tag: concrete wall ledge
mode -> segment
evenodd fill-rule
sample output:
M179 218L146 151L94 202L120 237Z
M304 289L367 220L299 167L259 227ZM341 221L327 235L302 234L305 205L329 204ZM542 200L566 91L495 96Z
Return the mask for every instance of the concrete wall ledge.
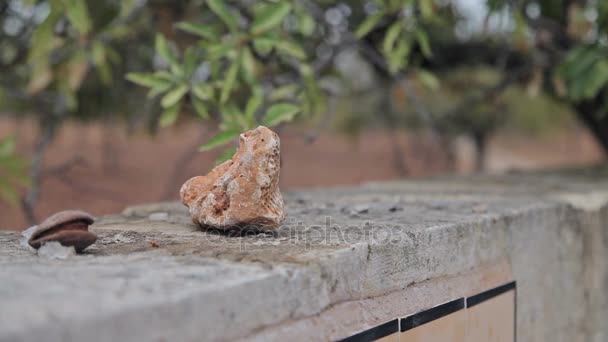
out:
M358 187L298 191L286 194L289 218L275 234L253 232L240 236L228 236L212 232L203 232L191 223L184 207L177 203L162 203L126 208L122 214L103 217L91 228L100 238L84 254L58 260L41 257L21 246L19 232L0 232L0 341L100 341L123 340L141 341L260 340L338 340L363 329L513 280L517 281L517 333L519 341L607 341L608 327L602 322L608 315L608 277L607 266L608 174L604 167L591 170L530 174L513 174L497 177L450 178L369 184Z

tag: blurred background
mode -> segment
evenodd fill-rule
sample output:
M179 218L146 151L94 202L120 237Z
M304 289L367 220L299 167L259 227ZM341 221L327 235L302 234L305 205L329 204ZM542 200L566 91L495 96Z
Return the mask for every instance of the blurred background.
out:
M482 172L497 173L552 167L582 166L603 162L608 145L608 0L378 0L372 1L272 0L0 0L0 229L24 229L57 210L78 208L99 215L121 211L126 205L178 199L179 186L190 177L207 173L213 166L233 155L237 134L263 124L279 132L282 144L282 190L304 187L355 184L367 181Z

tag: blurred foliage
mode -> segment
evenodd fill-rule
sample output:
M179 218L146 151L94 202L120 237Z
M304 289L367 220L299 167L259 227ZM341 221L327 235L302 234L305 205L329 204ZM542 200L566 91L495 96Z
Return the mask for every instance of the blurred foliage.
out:
M339 99L339 108L347 108L351 117L343 122L350 131L359 131L364 124L380 122L391 130L399 124L430 127L439 134L489 134L504 124L538 125L540 121L552 121L556 117L526 115L549 112L551 97L571 106L599 138L604 134L608 150L608 126L597 120L608 111L608 2L601 0L480 0L476 20L462 10L462 0L303 0L299 1L275 0L9 0L0 2L0 110L34 114L44 128L67 118L125 118L132 126L144 118L152 129L174 125L184 114L219 124L220 132L200 147L204 151L233 142L240 132L261 124L274 127L299 118L313 123L329 112L328 98ZM367 101L372 110L356 105ZM518 101L522 97L542 99Z

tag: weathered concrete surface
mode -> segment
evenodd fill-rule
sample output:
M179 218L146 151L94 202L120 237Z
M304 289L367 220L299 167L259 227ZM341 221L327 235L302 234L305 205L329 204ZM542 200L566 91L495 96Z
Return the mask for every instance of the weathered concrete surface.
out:
M499 177L449 178L423 181L370 184L361 187L328 189L288 193L285 197L289 217L275 235L255 232L236 237L201 231L191 223L186 208L174 202L127 208L122 214L103 218L90 228L99 238L86 254L63 260L44 259L19 245L19 233L0 233L0 341L143 340L147 341L252 340L330 340L348 336L355 331L459 297L469 295L514 279L518 285L518 341L603 341L608 339L608 327L603 324L608 314L607 232L608 216L608 176L603 168L576 172L528 175L516 174Z

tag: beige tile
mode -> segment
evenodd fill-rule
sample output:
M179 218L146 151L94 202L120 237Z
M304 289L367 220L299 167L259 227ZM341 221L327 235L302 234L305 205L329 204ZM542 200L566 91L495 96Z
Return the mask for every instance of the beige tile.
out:
M492 298L467 309L467 319L466 323L467 331L467 342L483 341L490 342L514 342L514 313L515 307L514 302L516 293L512 290Z
M379 339L375 340L377 342L399 342L399 334L397 331L396 333L389 335Z
M445 316L412 329L401 333L400 338L400 342L443 342L447 341L454 342L465 342L465 310L461 310Z

